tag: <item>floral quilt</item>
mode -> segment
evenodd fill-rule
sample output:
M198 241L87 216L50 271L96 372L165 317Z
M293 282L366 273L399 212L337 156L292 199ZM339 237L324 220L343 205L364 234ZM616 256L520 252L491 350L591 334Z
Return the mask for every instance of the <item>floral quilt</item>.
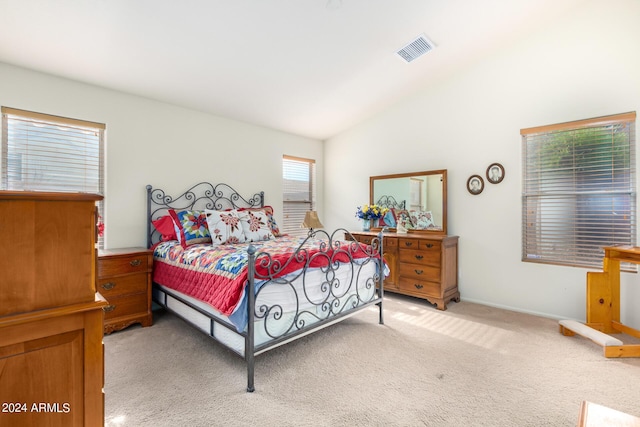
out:
M225 316L229 316L240 302L248 277L248 243L219 245L203 244L196 244L183 248L176 240L159 243L154 252L153 281L157 283L208 303ZM274 260L283 262L287 261L305 238L285 236L277 239L251 243L260 252L268 252ZM318 253L321 240L307 242L305 246L309 248L309 255L306 259L314 259L308 267L320 267L327 257L310 257L314 253ZM305 260L289 263L274 277L280 277L305 267ZM363 258L367 256L364 250L356 250L351 254L354 259ZM256 274L266 274L266 270L256 262ZM336 261L349 262L346 255L337 257Z

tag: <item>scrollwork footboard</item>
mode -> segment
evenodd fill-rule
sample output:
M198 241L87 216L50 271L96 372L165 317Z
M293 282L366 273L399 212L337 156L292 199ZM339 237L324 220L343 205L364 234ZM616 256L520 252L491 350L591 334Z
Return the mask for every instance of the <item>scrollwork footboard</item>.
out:
M249 270L248 309L248 338L246 355L249 369L248 390L253 392L253 356L267 349L338 321L372 304L379 305L379 323L383 323L382 299L383 295L383 280L386 267L382 257L382 236L373 239L371 246L358 243L346 229L339 229L330 234L323 230L314 230L291 255L284 258L249 248ZM268 342L254 346L256 334L268 337Z

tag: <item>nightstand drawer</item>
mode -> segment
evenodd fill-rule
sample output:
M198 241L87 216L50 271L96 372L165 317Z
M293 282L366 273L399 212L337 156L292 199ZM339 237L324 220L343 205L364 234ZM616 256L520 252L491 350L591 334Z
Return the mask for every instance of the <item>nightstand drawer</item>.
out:
M109 304L103 308L105 315L105 320L113 319L130 315L147 312L147 305L148 301L146 293L139 293L141 294L130 295L123 297L113 297L107 300Z
M107 299L117 296L147 291L147 281L148 277L147 272L143 273L107 278L98 279L97 290Z
M104 250L99 251L98 266L98 275L96 289L110 303L104 310L104 333L108 334L125 328L135 323L140 323L143 327L151 326L153 321L151 309L151 287L150 282L152 266L152 251L139 247L132 247Z
M125 256L105 258L98 258L98 277L101 278L114 275L126 274L138 272L146 272L148 269L147 258L147 254L134 254Z

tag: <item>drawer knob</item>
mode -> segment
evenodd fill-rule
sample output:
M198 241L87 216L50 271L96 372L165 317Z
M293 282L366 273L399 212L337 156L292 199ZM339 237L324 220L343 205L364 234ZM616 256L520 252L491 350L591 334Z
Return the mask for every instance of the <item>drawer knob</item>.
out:
M433 244L429 243L425 245L428 247L426 248L432 248L433 246Z
M419 260L423 259L423 256L421 255L415 255L415 258Z
M131 266L134 267L139 266L141 263L141 261L137 259L136 260L132 260L130 263Z
M413 242L405 242L405 244L408 248L409 247L413 245Z
M423 273L423 270L421 270L415 269L415 271L414 269L415 273L419 275Z
M414 286L418 289L422 289L423 287L423 285L419 284L414 284Z
M110 290L114 288L116 284L112 282L109 282L102 284L101 287L106 290Z
M104 307L103 306L103 311L105 312L109 312L113 311L116 307L115 305L108 305Z

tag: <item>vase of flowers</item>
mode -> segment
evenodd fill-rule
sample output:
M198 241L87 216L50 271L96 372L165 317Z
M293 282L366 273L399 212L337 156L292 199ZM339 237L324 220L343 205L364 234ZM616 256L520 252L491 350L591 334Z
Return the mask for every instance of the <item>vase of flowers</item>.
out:
M356 216L364 221L362 225L363 231L369 231L371 227L371 220L377 220L383 217L390 209L374 204L372 205L365 205L357 207Z

